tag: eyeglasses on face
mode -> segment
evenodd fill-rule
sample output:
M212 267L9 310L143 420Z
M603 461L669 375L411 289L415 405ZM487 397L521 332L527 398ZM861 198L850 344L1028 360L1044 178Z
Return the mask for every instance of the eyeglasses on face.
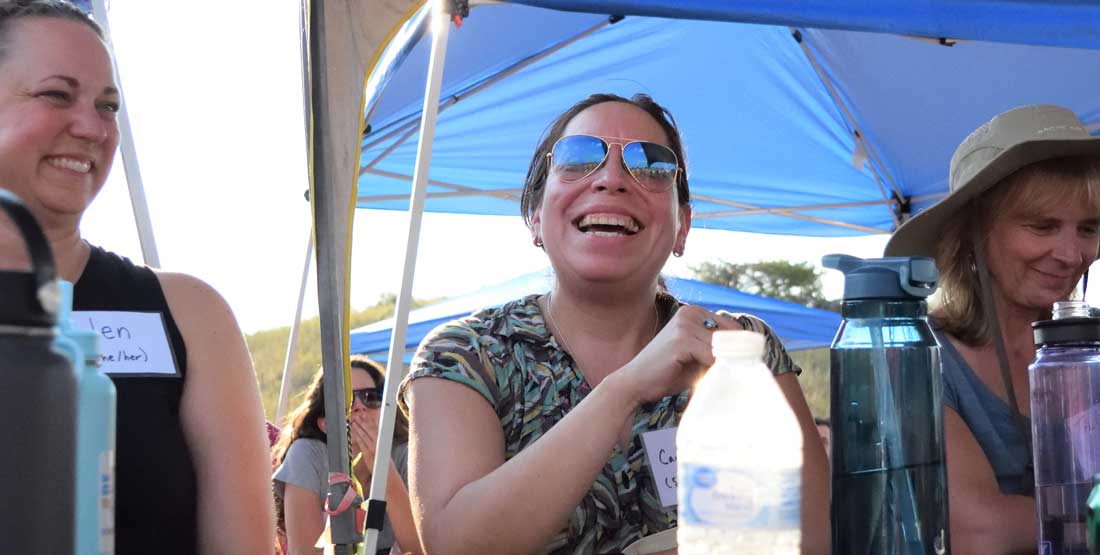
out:
M352 392L353 398L358 400L367 408L377 408L381 406L383 396L381 388L374 387L370 388L354 389Z
M668 191L675 185L680 168L676 154L667 146L652 142L613 138L606 138L590 135L568 135L559 139L547 155L551 170L562 182L571 183L579 181L593 174L606 162L612 145L621 146L623 164L635 181L646 190L659 193Z

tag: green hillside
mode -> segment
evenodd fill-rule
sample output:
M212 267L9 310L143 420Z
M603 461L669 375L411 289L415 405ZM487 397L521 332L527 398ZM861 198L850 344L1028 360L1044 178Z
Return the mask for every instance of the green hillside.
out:
M830 357L828 348L819 348L796 351L790 353L795 362L803 369L799 381L810 409L815 417L828 418L830 414Z
M288 326L258 332L245 337L257 374L266 415L269 420L274 421L290 329ZM298 333L295 363L291 369L289 378L291 386L288 410L294 406L315 372L321 364L319 317L315 317L302 322ZM393 313L396 299L394 295L385 295L374 305L363 310L351 312L349 329L354 329L361 326L391 317ZM414 306L420 306L427 303L414 300Z

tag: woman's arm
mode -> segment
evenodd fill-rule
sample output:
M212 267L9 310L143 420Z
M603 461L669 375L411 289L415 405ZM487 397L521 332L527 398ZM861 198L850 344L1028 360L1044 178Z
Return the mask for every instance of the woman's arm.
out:
M395 543L401 547L401 553L410 553L418 555L423 552L413 519L409 497L405 482L391 457L388 467L385 496L386 500L386 513L393 528ZM378 423L376 418L369 417L370 412L353 412L350 422L350 432L352 447L356 452L361 452L362 456L354 469L356 477L364 489L365 496L371 485L371 474L376 454L376 447Z
M406 395L411 414L410 485L416 503L412 508L426 551L450 554L533 553L564 527L568 517L591 487L610 454L624 423L637 406L618 384L617 376L613 373L549 431L506 463L504 459L505 443L500 421L490 405L479 394L464 385L440 379L420 378L409 385Z
M830 466L811 414L796 376L792 371L776 376L776 380L799 423L803 438L802 490L801 505L802 554L827 554L830 550Z
M944 414L949 500L951 547L955 553L984 553L994 555L1036 552L1038 545L1035 500L1031 497L1001 494L992 469L984 453L969 429L955 410L945 406Z
M286 484L283 499L283 508L287 535L288 555L322 555L322 549L314 547L323 531L325 522L321 497L314 491L291 484Z
M439 378L418 378L409 385L404 396L411 412L411 437L410 486L415 503L412 509L426 552L451 554L530 553L539 549L566 525L569 516L589 489L609 457L621 431L640 403L687 389L713 361L710 349L710 332L698 323L712 314L696 307L684 307L637 357L599 383L588 396L541 437L505 463L505 441L497 414L481 395L467 386ZM739 327L735 322L721 324L731 329Z
M409 494L404 481L392 460L389 466L389 473L386 490L387 514L393 527L395 540L395 547L400 547L400 553L404 554L421 555L423 551L413 518Z
M227 303L210 286L195 278L183 274L157 273L169 307L185 341L188 355L187 375L181 403L181 425L195 464L198 502L199 547L204 554L266 553L271 551L274 539L274 517L270 481L271 467L262 406L255 374L241 333Z

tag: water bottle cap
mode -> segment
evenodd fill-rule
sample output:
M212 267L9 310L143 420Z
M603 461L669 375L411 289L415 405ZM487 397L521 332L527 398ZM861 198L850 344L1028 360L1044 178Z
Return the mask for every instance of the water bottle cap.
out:
M1085 301L1066 301L1059 301L1054 303L1052 311L1052 319L1056 320L1061 319L1077 317L1090 317L1090 307Z
M1087 342L1100 342L1100 318L1088 317L1070 317L1058 319L1039 321L1032 323L1034 343L1037 347Z
M938 272L933 259L925 257L895 257L866 259L840 254L832 254L824 256L821 263L827 268L837 269L845 274L844 300L870 299L899 300L923 299L935 292L938 282Z
M63 329L67 329L71 328L71 322L73 298L73 284L65 280L56 280L58 297L58 326Z
M56 324L56 312L51 312L50 307L44 305L42 300L49 300L48 296L40 296L40 287L35 274L19 272L0 271L0 324L34 327L50 327Z
M715 354L722 353L728 353L742 355L755 358L761 358L764 352L765 338L763 334L744 330L724 330L714 332L712 338L712 350Z
M57 324L63 334L71 339L82 352L85 364L92 365L98 365L99 354L99 334L89 330L77 329L72 326L73 283L65 280L56 280L59 298L58 320Z
M65 332L77 345L83 354L85 364L98 366L100 353L99 348L99 334L88 330L70 329Z
M0 188L0 216L12 222L24 239L31 264L31 272L0 271L0 319L0 323L19 326L48 327L56 323L60 297L56 282L56 270L48 241L41 228L25 204L14 193Z

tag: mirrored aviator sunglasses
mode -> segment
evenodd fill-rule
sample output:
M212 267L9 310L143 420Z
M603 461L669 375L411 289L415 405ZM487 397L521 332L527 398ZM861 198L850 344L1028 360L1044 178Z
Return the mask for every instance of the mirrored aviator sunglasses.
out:
M379 388L364 388L362 389L354 389L352 392L354 398L359 400L366 408L377 408L381 405L382 399L382 390Z
M659 193L668 191L674 186L680 170L677 155L668 146L646 141L630 141L623 139L616 139L624 142L616 142L592 135L569 135L558 139L548 156L550 163L550 169L562 182L571 183L579 181L589 176L599 169L607 161L611 145L621 146L624 166L639 185L649 191Z

